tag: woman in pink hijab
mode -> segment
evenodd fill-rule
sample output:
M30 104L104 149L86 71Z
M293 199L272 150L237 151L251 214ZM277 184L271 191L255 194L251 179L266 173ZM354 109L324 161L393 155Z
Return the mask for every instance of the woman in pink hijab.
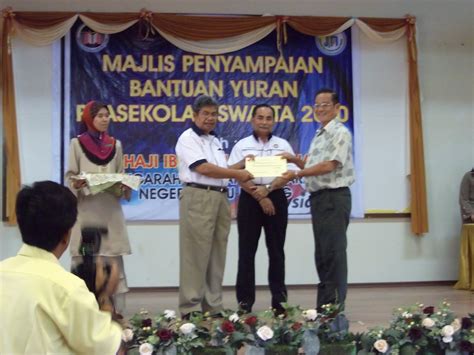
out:
M77 137L72 139L70 144L68 166L66 177L71 189L78 199L78 219L72 231L70 246L73 267L81 263L82 259L79 249L81 240L81 229L89 227L96 227L106 229L107 233L102 234L100 249L98 253L105 262L117 263L120 271L120 281L114 299L117 312L122 312L125 306L125 294L128 290L124 269L123 256L131 253L127 230L123 213L120 202L121 198L130 199L130 189L122 185L115 189L111 189L94 195L90 194L85 180L70 178L78 175L82 172L89 173L124 173L122 143L107 133L110 122L109 110L105 104L95 101L91 101L85 106L82 116L82 120L84 127L84 132Z

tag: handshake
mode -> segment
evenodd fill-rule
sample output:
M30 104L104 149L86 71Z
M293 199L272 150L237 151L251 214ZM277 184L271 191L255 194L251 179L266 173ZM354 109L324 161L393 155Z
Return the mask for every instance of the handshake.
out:
M82 239L80 245L79 252L83 259L83 262L72 269L72 273L84 280L88 288L95 296L101 310L114 313L114 306L112 296L116 291L119 281L119 271L116 263L105 262L102 257L98 256L101 243L102 235L107 233L107 229L96 227L86 227L81 230Z

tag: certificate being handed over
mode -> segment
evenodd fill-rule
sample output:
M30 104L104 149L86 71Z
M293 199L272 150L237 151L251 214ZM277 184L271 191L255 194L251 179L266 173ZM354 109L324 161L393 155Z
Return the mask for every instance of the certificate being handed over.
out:
M284 157L280 156L267 156L263 157L256 157L253 159L246 158L246 162L245 169L251 173L255 177L276 177L280 176L287 171L287 161Z

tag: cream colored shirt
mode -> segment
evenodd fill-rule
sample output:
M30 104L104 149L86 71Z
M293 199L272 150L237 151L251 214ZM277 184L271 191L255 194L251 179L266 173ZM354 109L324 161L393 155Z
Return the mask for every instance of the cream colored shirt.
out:
M102 227L107 228L108 232L107 236L102 239L99 254L105 256L112 256L127 255L131 253L131 249L124 214L120 202L120 198L113 194L106 192L100 193L96 195L85 195L82 190L77 190L72 187L70 176L80 174L81 172L92 173L124 173L122 146L119 140L116 141L116 153L113 159L106 165L100 166L90 161L82 149L78 139L72 138L69 150L69 156L68 169L66 173L66 179L70 184L71 191L78 197L78 214L77 221L72 230L70 246L70 252L72 256L80 256L78 251L81 239L81 229L84 227Z
M332 189L351 186L355 179L355 173L352 154L352 136L349 130L334 117L326 126L317 130L309 148L307 161L304 168L310 167L325 161L338 161L337 168L332 172L322 175L305 177L305 181L306 189L310 192L315 192L322 189Z
M121 327L111 319L110 313L100 311L94 296L87 288L83 280L65 270L53 254L42 249L24 244L16 256L0 262L0 320L1 324L0 341L0 354L115 354L120 346L121 338Z

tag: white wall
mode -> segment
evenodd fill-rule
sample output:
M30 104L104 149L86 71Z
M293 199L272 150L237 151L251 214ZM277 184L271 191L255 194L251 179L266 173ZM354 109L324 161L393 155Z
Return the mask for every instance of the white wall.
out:
M460 221L457 199L460 180L464 172L471 168L474 162L474 149L473 40L474 6L471 0L444 1L440 0L419 0L413 1L379 0L355 1L351 0L321 1L301 0L297 2L288 0L230 1L205 0L199 2L199 8L193 0L152 2L104 1L98 4L91 1L80 1L71 6L67 0L55 1L54 7L44 0L28 1L0 1L1 7L10 5L16 10L52 10L137 11L143 7L160 12L203 13L266 13L291 15L401 17L408 13L417 16L420 82L423 97L422 106L430 232L422 237L412 236L408 220L372 220L352 221L349 230L349 283L452 280L457 279ZM52 177L52 127L50 118L52 114L51 48L31 48L20 42L15 47L15 71L23 179L25 183ZM134 254L124 259L131 287L177 286L178 281L178 229L175 223L145 223L128 225ZM287 284L312 284L317 280L314 268L312 234L309 222L290 222L287 235ZM14 255L21 242L17 230L2 224L0 228L0 259ZM236 272L237 238L236 227L233 223L229 241L225 285L234 285ZM262 244L257 257L257 284L266 284L266 253ZM382 195L385 190L376 184L364 188L379 189ZM381 167L386 159L382 150L379 156ZM381 137L392 133L381 129ZM376 73L380 80L384 80L384 75ZM66 257L62 261L67 267L69 263Z

